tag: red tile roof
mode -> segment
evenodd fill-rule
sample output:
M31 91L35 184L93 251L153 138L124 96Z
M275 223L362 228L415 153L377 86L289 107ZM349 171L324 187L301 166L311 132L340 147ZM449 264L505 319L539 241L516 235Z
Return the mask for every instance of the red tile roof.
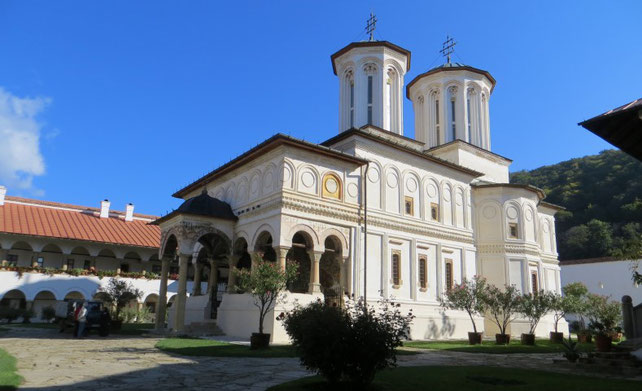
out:
M133 221L124 221L124 212L110 211L110 218L99 218L99 209L72 205L7 196L4 205L0 206L0 233L5 233L97 242L120 245L153 248L158 248L160 244L160 230L158 226L147 224L158 217L154 216L135 214Z

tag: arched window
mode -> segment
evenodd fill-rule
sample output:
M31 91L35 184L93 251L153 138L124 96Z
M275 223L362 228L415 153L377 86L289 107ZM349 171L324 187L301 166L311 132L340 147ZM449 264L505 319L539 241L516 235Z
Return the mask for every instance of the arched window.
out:
M449 109L450 130L451 132L449 141L453 141L457 138L456 119L456 99L457 87L453 86L448 89L449 93L450 106Z
M328 173L323 178L322 185L322 196L325 198L331 198L341 200L342 198L342 190L341 181L338 176L334 174Z
M538 277L537 273L536 271L532 271L531 274L531 285L532 293L533 295L537 295L539 290Z
M376 72L376 66L373 64L366 64L364 68L365 73L367 78L366 80L367 86L367 98L366 102L367 106L366 108L367 116L367 124L373 124L374 94L374 79Z
M401 285L402 281L401 280L401 255L399 251L395 251L392 253L391 268L392 276L391 281L393 285L393 288L398 289Z
M419 270L419 286L421 291L426 291L427 289L427 260L425 256L420 256L419 259L418 272Z
M445 287L447 292L451 291L453 287L453 263L451 259L446 259L445 264L445 282L446 286Z

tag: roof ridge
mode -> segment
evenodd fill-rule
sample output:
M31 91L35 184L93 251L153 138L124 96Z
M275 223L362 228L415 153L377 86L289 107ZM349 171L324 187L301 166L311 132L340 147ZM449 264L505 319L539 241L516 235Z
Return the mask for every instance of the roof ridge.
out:
M74 209L80 212L92 211L93 212L100 212L100 208L58 202L52 201L33 199L14 196L6 196L5 201L12 201L15 203L31 204L35 206L49 207L54 208ZM155 219L160 216L150 215L138 213L134 213L132 216L147 219ZM110 209L109 213L123 216L127 213L124 211Z

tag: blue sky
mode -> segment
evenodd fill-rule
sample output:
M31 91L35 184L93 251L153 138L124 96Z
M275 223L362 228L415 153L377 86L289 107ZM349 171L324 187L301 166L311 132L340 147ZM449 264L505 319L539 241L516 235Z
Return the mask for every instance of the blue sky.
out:
M529 169L601 151L612 147L576 124L581 121L642 96L642 2L638 1L278 1L108 1L0 1L0 133L0 181L9 187L9 194L92 206L109 197L113 208L122 210L128 201L136 204L136 212L160 214L179 205L170 194L279 131L317 143L337 134L338 83L331 70L330 55L352 41L366 39L363 29L370 10L375 12L379 20L375 38L390 41L412 51L412 65L405 82L443 61L438 52L447 33L458 41L454 60L490 71L498 81L490 104L492 151L514 159L512 170ZM414 137L412 106L408 100L404 106L405 136Z

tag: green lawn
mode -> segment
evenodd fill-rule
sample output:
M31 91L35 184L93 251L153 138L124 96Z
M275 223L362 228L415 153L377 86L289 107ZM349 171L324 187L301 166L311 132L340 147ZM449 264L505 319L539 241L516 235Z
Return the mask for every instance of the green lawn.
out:
M476 353L502 354L519 353L560 353L564 351L563 345L559 344L554 344L545 339L537 340L535 346L522 345L518 339L512 339L510 345L496 345L494 341L483 341L481 345L469 345L467 340L439 341L409 341L404 343L404 347L424 349L445 350L452 351ZM594 344L579 344L579 350L586 352L594 350Z
M290 345L280 345L272 346L268 349L252 350L246 346L211 340L191 338L167 338L160 341L156 344L156 348L171 353L189 356L239 357L297 357L294 347Z
M396 391L417 390L443 391L462 390L489 391L504 390L527 391L539 391L549 389L569 391L608 391L612 390L625 391L633 390L640 391L642 382L634 381L608 379L521 369L475 366L465 367L443 366L423 366L421 367L400 367L380 372L376 377L372 389L378 391L392 390ZM271 391L324 390L354 390L351 386L337 387L330 387L318 376L312 376L278 385L267 389Z
M21 383L22 379L16 372L16 359L12 356L2 349L0 349L0 390L13 390Z

